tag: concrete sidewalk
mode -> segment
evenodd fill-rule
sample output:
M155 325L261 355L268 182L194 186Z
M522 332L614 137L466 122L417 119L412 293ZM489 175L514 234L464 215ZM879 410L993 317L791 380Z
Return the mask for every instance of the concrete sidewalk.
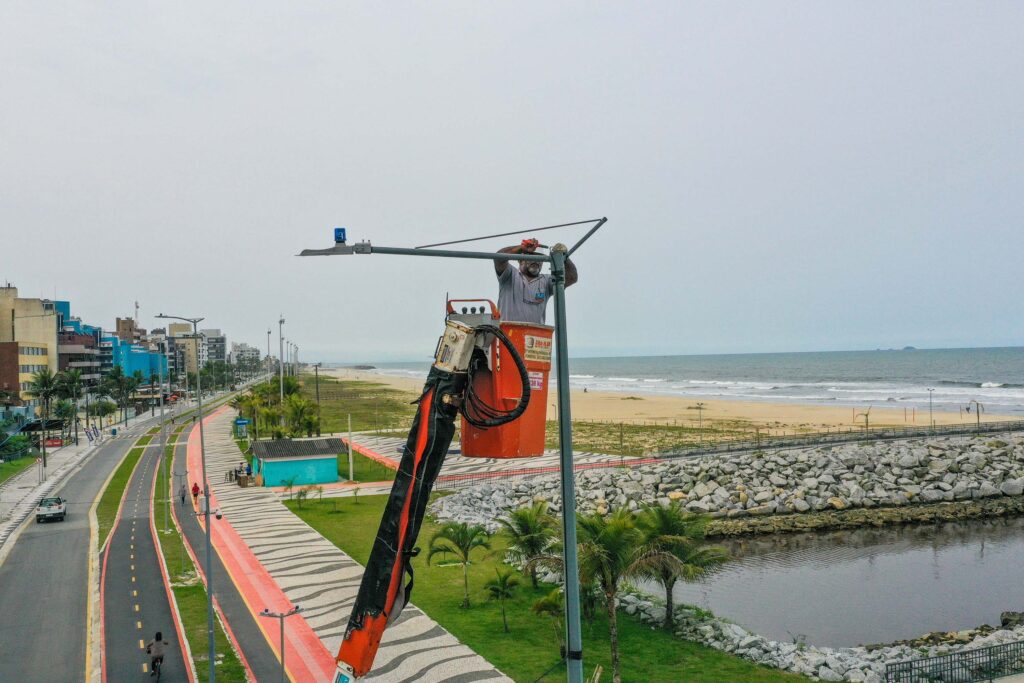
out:
M331 671L363 573L362 567L287 509L273 491L263 488L241 488L224 480L224 474L235 467L242 457L230 435L231 412L224 411L208 419L206 433L208 474L213 495L225 517L213 526L226 536L216 547L240 590L248 584L252 600L250 607L257 611L265 605L273 609L294 604L302 605L302 613L286 622L286 661L291 672L295 658L307 658L311 672L329 662ZM372 671L363 680L387 682L478 681L507 681L511 680L414 606L408 605L399 620L386 631ZM198 464L190 456L189 472L198 471ZM315 635L315 645L307 638L310 633ZM231 555L237 558L232 569ZM326 680L318 678L296 680Z

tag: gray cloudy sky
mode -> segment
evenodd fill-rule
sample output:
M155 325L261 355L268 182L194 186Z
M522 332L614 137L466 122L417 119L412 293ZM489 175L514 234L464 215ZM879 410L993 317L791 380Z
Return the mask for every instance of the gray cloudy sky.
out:
M0 5L0 272L26 295L68 297L84 320L110 326L139 299L145 326L157 312L205 316L232 339L265 345L267 328L281 311L305 358L340 361L426 358L432 351L443 320L443 295L497 295L489 263L385 256L295 259L302 247L328 247L335 224L383 246L405 246L605 215L609 224L578 255L581 283L569 291L570 343L574 356L1024 344L1021 262L1024 245L1024 4L1014 2L476 3L38 2L9 0Z

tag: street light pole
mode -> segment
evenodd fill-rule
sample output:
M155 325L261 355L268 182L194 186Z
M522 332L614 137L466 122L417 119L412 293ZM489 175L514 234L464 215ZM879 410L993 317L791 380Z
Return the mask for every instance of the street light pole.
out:
M933 407L933 403L932 399L934 390L933 388L928 388L927 390L929 393L929 423L930 431L934 431Z
M278 619L280 627L280 642L281 664L281 682L286 683L285 653L284 632L284 622L286 618L295 614L301 611L301 607L297 605L287 612L272 612L267 608L260 612L260 616L270 618L274 618Z
M549 256L538 254L512 254L500 252L475 252L428 248L397 248L373 246L368 241L349 246L345 243L343 229L335 230L335 246L325 249L306 249L299 256L323 256L379 253L383 254L490 260L512 260L546 262L550 263L554 292L556 321L555 325L559 424L560 468L562 500L564 575L566 610L567 676L569 683L583 683L583 674L575 500L567 338L565 300L565 264L569 257L606 222L606 217L572 224L594 223L589 231L569 251L552 251Z
M314 364L313 365L315 376L315 387L317 407L317 435L320 436L321 434L320 420L321 414L319 388L318 371L322 364L319 362Z
M196 392L197 396L197 409L200 436L201 472L205 502L204 508L205 538L206 543L205 554L205 570L207 581L207 619L209 672L208 679L210 683L215 683L216 677L215 663L216 659L213 603L214 589L212 566L212 545L210 511L210 492L207 474L202 406L201 374L198 370L197 362ZM188 318L177 316L169 316L161 313L156 318L176 319L191 323L193 327L193 338L196 343L196 356L198 362L198 325L205 318Z
M279 378L280 400L280 423L283 428L284 421L284 408L283 404L284 398L283 386L284 374L284 348L283 325L285 321L282 314L279 320Z

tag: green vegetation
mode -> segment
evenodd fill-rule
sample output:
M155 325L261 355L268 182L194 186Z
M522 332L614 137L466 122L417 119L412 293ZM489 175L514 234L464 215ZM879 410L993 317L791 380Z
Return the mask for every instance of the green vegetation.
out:
M357 452L353 452L354 479L358 482L394 481L396 470L368 457L362 455ZM348 454L346 452L338 455L338 474L342 479L347 480L349 475Z
M738 420L715 422L705 421L702 429L692 425L670 424L582 421L572 421L574 450L581 451L630 456L639 456L674 449L695 447L702 443L755 438L757 434L754 425ZM546 426L546 449L558 448L558 421L547 421Z
M535 590L527 579L502 599L486 599L494 593L486 587L500 569L507 569L500 560L508 546L506 535L500 534L491 538L492 552L486 555L475 550L467 577L472 606L466 610L458 606L464 589L461 567L439 558L427 565L425 553L413 560L417 579L413 602L449 631L516 681L559 681L566 676L547 616L533 613L532 606L550 594L553 586L542 584ZM677 638L661 629L654 629L631 616L620 614L618 626L623 680L655 683L743 681L747 683L769 683L805 680L799 676L761 667L736 657ZM387 497L373 496L354 501L347 498L305 502L301 510L293 500L285 504L310 525L359 562L366 564ZM599 610L583 624L584 649L588 676L598 663L607 673L611 672L607 616ZM421 539L430 539L441 526L427 518L421 531ZM509 633L503 631L502 604L506 614Z
M358 380L342 380L321 375L319 381L321 431L328 433L348 433L348 415L352 414L352 431L375 431L399 428L408 428L416 411L416 406L411 403L418 397L414 394L399 391L378 383ZM314 375L302 375L300 392L316 405L316 390Z
M130 450L115 472L102 494L96 511L98 524L98 546L102 548L115 522L123 493L145 448L138 447Z
M149 445L153 438L151 431L145 435L139 438L136 443L137 446L144 446Z
M0 463L0 484L8 479L16 475L35 464L35 458L26 456L10 461Z

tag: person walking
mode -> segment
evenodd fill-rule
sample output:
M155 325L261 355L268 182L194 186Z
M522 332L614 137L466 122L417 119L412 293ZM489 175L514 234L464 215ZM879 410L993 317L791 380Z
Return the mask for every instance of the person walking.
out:
M197 482L194 482L191 490L192 494L194 507L198 507L198 497L200 492L200 488Z
M180 493L181 503L182 507L184 507L186 501L186 497L188 492L187 487L184 482L181 484L179 495Z

